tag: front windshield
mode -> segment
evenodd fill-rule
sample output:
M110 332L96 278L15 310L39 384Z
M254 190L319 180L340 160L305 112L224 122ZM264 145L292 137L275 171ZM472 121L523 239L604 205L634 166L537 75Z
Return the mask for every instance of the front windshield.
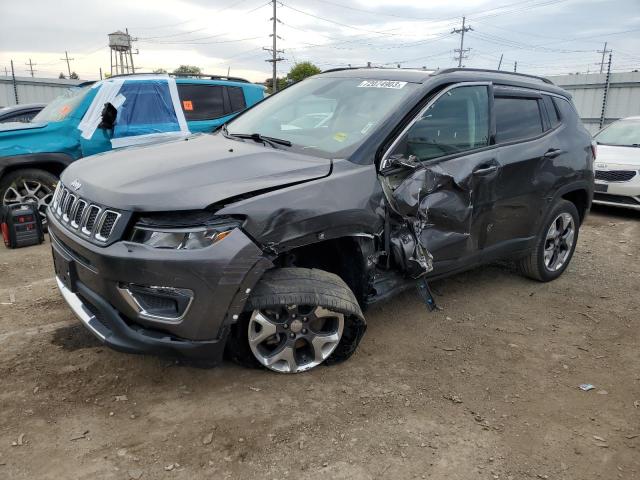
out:
M360 78L337 78L319 77L309 79L290 87L260 103L228 124L228 133L232 135L255 134L290 141L293 147L312 150L316 154L330 158L349 156L375 130L406 96L416 88L415 84L393 81L368 80Z
M79 88L70 88L61 95L52 101L31 120L32 123L49 122L56 122L64 120L81 102L89 90L90 86Z
M624 146L640 146L640 119L628 119L615 122L600 132L595 137L597 143L605 145Z

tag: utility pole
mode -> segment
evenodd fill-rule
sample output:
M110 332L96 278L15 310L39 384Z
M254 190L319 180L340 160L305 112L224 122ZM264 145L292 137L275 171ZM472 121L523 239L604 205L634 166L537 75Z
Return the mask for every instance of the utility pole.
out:
M102 69L103 68L99 67L99 77L101 81L103 78L103 74Z
M514 61L514 67L513 72L516 73L517 71L517 61Z
M134 75L135 73L135 69L133 59L132 43L131 45L132 39L130 35L129 36L128 28L124 28L127 36L129 49L129 54L131 67L131 71ZM132 40L137 40L137 38Z
M611 53L611 50L607 50L607 42L605 42L604 45L603 51L597 50L597 53L602 53L602 56L600 64L600 72L602 75L604 68L605 60L605 56L607 53Z
M74 58L70 58L68 57L68 53L69 52L65 51L65 58L62 58L59 60L66 61L68 69L68 73L69 77L71 76L70 61L74 60Z
M602 106L600 119L599 124L599 129L603 128L605 122L607 102L610 85L610 81L612 58L612 52L610 51L608 59L608 63L604 89Z
M499 61L498 68L496 69L500 70L501 68L502 63L503 59L503 55L502 53Z
M15 75L13 60L10 61L11 67L12 81L14 90L14 94L16 105L19 104L19 100L16 80Z
M31 59L30 58L28 63L25 63L25 65L28 65L30 69L30 73L32 78L34 77L34 72L37 71L37 70L34 71L33 66L38 65L32 63Z
M272 37L272 47L271 49L264 47L263 50L272 52L272 58L265 61L272 63L272 93L277 93L277 62L285 60L277 54L285 52L282 50L277 50L277 39L281 39L277 34L277 24L279 21L277 17L277 0L272 0L273 10L272 24L273 32L270 36Z
M458 67L463 67L462 62L463 59L467 58L466 53L470 51L470 48L464 49L464 36L466 32L474 30L471 26L465 26L466 19L463 15L462 20L462 27L459 29L453 29L451 33L454 34L461 34L460 48L454 50L458 55L453 59L458 60Z

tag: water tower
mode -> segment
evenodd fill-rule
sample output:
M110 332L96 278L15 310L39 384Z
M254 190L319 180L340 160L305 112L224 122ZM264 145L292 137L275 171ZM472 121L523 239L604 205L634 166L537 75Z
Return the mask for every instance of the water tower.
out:
M135 73L134 62L133 64L132 38L127 32L117 31L116 32L108 34L111 60L111 75Z

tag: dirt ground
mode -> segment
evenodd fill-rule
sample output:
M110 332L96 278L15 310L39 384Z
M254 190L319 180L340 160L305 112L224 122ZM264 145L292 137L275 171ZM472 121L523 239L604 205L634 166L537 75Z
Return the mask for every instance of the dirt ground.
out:
M191 479L195 478L482 479L640 479L640 213L597 208L582 228L576 254L567 272L557 281L543 285L520 277L507 265L493 265L434 283L441 312L429 313L412 290L366 313L369 327L358 353L347 363L292 376L241 368L229 363L207 370L160 358L120 354L102 346L74 319L55 288L48 244L14 251L0 250L0 479ZM591 382L596 388L585 393L577 386Z

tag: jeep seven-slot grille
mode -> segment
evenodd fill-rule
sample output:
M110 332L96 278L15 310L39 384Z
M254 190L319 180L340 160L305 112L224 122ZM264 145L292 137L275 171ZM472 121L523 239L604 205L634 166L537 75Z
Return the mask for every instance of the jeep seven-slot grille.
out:
M600 180L612 182L623 182L631 180L636 174L636 171L632 170L596 170L595 175L595 179Z
M98 242L105 243L109 241L122 215L116 211L100 206L82 198L72 192L61 184L57 188L50 209L59 221L65 225L68 229L82 237L87 237Z

